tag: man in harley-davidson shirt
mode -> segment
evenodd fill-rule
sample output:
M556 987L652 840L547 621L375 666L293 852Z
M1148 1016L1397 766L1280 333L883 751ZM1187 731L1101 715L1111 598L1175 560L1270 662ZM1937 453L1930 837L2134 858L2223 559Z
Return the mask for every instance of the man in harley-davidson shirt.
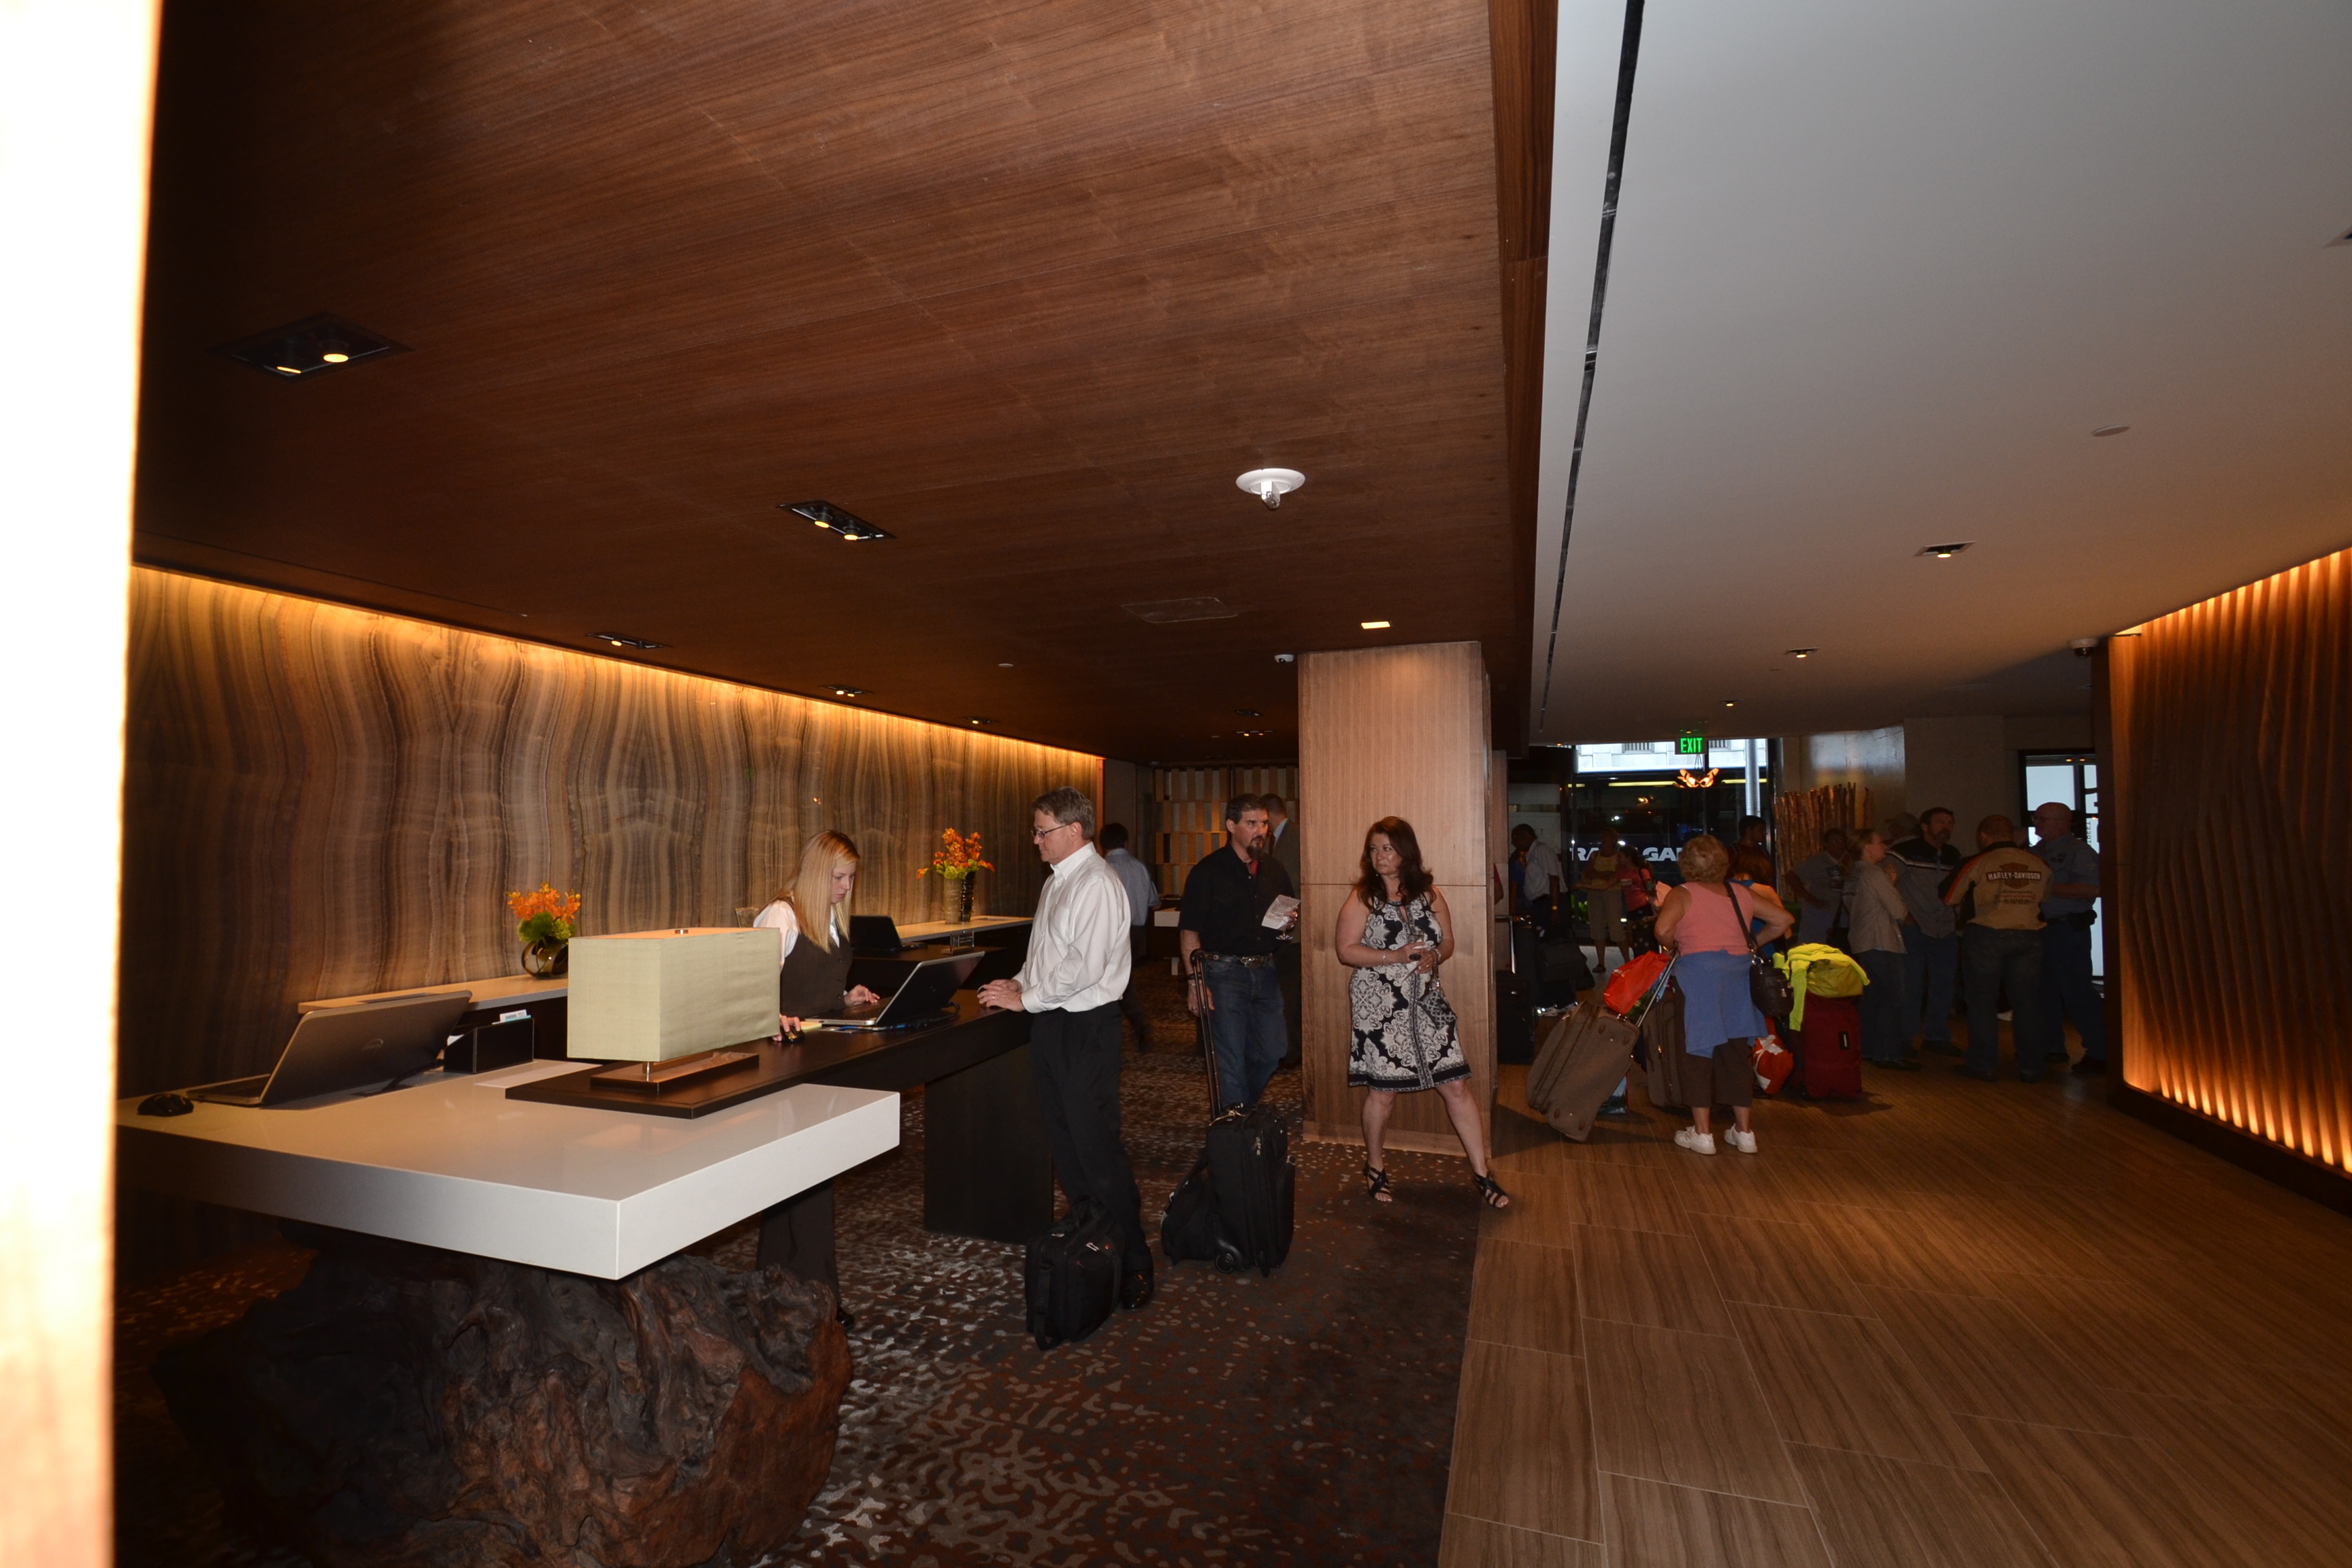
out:
M1979 1080L1992 1081L1998 1063L1999 999L2005 990L2012 1010L2018 1079L2037 1082L2044 1074L2041 1011L2042 903L2053 879L2047 863L2014 842L2015 828L2005 816L1985 817L1978 828L1979 853L1960 867L1943 896L1946 905L1966 910L1966 922L1961 931L1961 969L1969 1033L1967 1057L1958 1072Z

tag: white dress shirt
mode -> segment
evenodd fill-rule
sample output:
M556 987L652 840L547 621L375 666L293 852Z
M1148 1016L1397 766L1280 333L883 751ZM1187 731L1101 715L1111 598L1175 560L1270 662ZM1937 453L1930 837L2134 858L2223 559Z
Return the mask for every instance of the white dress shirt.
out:
M1146 923L1158 902L1159 895L1150 870L1124 847L1104 857L1105 862L1118 879L1130 900L1130 926L1140 926Z
M1089 842L1053 866L1036 907L1026 962L1016 977L1025 1011L1084 1011L1118 1002L1127 988L1130 967L1129 895L1118 878Z
M780 899L765 906L752 922L755 928L774 929L781 931L782 956L788 957L798 939L800 930L795 910L789 901ZM836 945L840 940L840 924L836 911L833 923L833 936Z

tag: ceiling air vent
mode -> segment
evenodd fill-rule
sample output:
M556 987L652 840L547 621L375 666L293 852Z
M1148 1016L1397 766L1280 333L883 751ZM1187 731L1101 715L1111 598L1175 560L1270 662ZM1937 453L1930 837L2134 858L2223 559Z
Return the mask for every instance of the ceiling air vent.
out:
M1122 605L1126 612L1151 624L1166 624L1236 617L1240 611L1215 597L1201 597Z
M321 374L363 362L404 352L406 347L331 314L323 313L216 348L215 353L277 379L299 379Z

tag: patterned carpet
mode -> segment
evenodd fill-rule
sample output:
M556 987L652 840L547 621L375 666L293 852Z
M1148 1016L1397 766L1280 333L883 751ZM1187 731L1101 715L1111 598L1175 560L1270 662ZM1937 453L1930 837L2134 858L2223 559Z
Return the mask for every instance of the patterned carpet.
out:
M1120 1313L1089 1342L1040 1354L1023 1331L1016 1247L932 1236L920 1227L922 1100L908 1099L902 1148L839 1181L839 1242L856 1366L832 1475L797 1538L758 1560L763 1563L1066 1568L1116 1563L1179 1565L1427 1564L1436 1556L1476 1232L1477 1211L1460 1160L1392 1155L1399 1202L1380 1210L1360 1199L1355 1150L1298 1144L1297 1235L1287 1265L1270 1279L1161 1265L1160 1297L1141 1313ZM119 1563L290 1567L301 1561L225 1531L211 1484L164 1412L146 1371L163 1344L204 1331L299 1279L308 1255L283 1245L238 1254L124 1295L118 1315ZM1207 1092L1176 987L1162 972L1144 981L1158 1051L1129 1059L1121 1100L1150 1226L1199 1149ZM755 1238L746 1225L697 1248L748 1266ZM1268 1097L1297 1116L1297 1074L1283 1073Z

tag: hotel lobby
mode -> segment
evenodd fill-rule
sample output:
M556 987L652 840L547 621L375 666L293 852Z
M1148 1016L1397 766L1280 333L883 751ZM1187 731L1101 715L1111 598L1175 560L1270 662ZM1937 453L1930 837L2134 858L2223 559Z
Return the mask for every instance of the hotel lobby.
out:
M0 1156L0 1563L340 1568L1437 1564L1441 1568L1951 1568L2339 1563L2352 1557L2351 837L2352 416L2352 13L2318 4L1226 3L226 5L215 0L27 0L0 15L0 206L12 221L0 494L19 568L12 725L20 1112Z

